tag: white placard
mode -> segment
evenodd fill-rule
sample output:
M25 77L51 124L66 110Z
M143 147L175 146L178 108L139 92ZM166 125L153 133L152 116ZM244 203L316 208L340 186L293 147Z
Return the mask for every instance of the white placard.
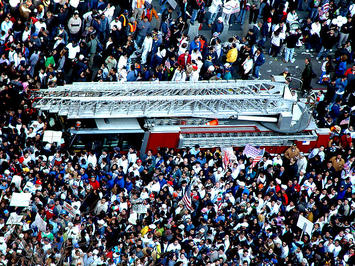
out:
M31 199L31 193L13 193L11 198L10 205L8 206L23 207L28 207L30 203Z
M62 133L63 132L59 131L45 130L43 136L43 142L47 142L52 143L56 142L57 143L61 143Z
M169 5L173 8L171 9L175 9L177 5L177 2L174 0L168 0Z
M19 215L15 212L12 212L9 217L9 218L6 223L7 225L22 224L21 221L23 217L23 215Z
M300 215L299 216L297 223L297 227L298 227L304 231L304 233L306 233L310 236L312 235L312 231L314 224L306 218L304 216Z
M34 223L41 232L45 232L46 230L47 223L43 220L39 214L37 212L37 215L36 215Z

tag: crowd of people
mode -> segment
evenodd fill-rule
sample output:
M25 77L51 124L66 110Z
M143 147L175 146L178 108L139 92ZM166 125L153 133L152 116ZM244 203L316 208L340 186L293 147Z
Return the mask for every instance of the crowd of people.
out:
M154 1L146 0L120 1L90 0L18 1L0 1L0 101L0 191L0 263L7 265L279 265L354 265L355 163L353 122L351 118L354 101L354 21L355 5L348 0L332 1L182 0L173 8L167 0ZM282 154L267 154L253 167L252 159L245 156L242 148L235 149L236 161L224 166L220 149L201 150L198 145L179 151L168 148L140 155L133 146L127 153L119 149L73 151L66 142L61 146L44 142L41 136L55 123L32 108L31 92L36 89L60 86L73 82L96 81L189 81L260 77L260 69L269 55L294 63L295 48L304 47L309 55L302 76L303 92L311 92L311 82L315 78L328 89L317 93L314 115L319 127L331 128L332 133L329 145L315 148L305 155L294 145ZM246 36L234 36L222 41L223 33L235 24L248 25ZM32 194L29 207L10 206L13 193ZM210 28L211 36L188 36L189 28L198 26ZM300 214L314 224L311 234L302 231L297 225ZM321 76L317 78L312 68L317 61L321 61ZM302 23L296 14L306 8L309 17ZM13 213L24 217L16 225L8 222ZM290 76L287 70L282 75Z

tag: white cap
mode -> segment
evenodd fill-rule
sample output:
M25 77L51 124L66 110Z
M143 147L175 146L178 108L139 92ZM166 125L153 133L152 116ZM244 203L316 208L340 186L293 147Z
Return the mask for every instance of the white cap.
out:
M215 70L215 67L212 65L208 67L208 70L212 72L213 71Z

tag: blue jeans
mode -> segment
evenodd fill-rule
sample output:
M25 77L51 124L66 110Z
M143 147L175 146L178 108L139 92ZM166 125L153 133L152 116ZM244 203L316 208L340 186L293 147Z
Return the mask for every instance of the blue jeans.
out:
M266 3L262 2L264 3L261 3L259 10L258 18L261 19L262 18L262 14L263 10L266 5Z
M303 10L303 0L298 0L298 10Z
M312 8L310 12L310 15L309 16L313 22L317 17L318 15L318 8Z
M259 42L258 43L259 46L264 47L265 43L267 39L267 37L266 36L262 36Z
M254 69L254 75L257 79L259 76L259 71L261 66L255 66Z
M197 17L199 9L198 11L198 9L194 9L192 12L190 23L193 24L194 24L195 21Z
M292 60L293 60L294 49L296 48L287 48L286 46L285 51L285 61L288 62Z
M337 94L335 93L332 100L332 103L334 103L340 99L344 98L343 97L343 94Z
M141 46L144 40L145 36L139 35L137 35L136 39L136 43L138 47L142 47Z
M92 9L96 9L98 4L98 0L90 0L90 8Z
M209 22L207 23L212 25L215 21L216 18L218 14L218 12L214 13L211 13L208 21Z
M244 24L246 12L246 9L241 9L238 15L237 19L237 23Z

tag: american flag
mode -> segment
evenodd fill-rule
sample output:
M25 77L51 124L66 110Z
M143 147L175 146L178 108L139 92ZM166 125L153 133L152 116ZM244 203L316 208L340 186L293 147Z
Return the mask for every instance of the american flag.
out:
M265 150L266 149L258 149L248 144L247 144L244 149L243 154L249 157L253 158L252 167L256 167L254 166L260 161L264 154Z
M319 12L319 16L321 16L329 11L330 6L329 5L329 0L324 0L322 4L321 9Z
M183 202L186 208L187 209L192 212L195 209L192 206L191 194L191 190L190 185L189 185L182 199Z
M50 171L54 166L56 158L56 154L52 157L54 158L50 161L49 167Z

